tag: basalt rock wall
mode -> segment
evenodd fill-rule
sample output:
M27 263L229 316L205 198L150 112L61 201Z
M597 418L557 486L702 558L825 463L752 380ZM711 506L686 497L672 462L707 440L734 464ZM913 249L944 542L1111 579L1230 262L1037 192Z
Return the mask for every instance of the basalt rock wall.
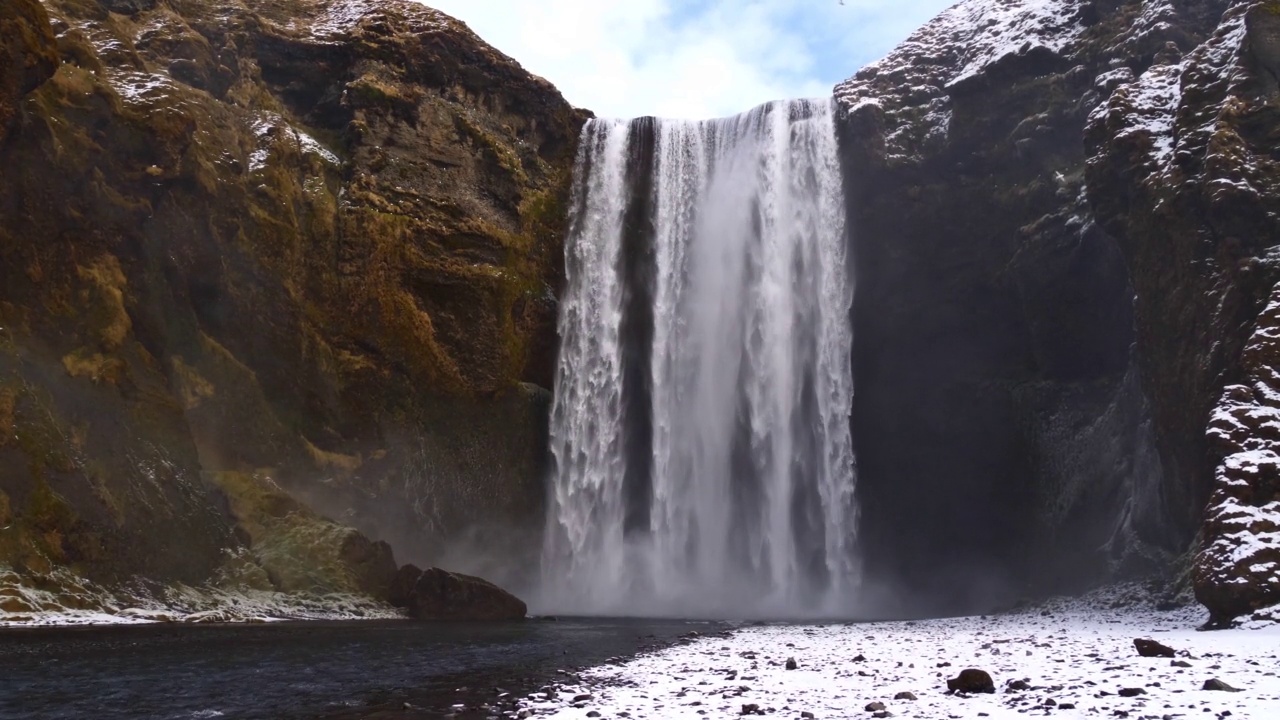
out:
M479 562L445 540L480 533L487 552L515 557L541 519L542 477L565 203L582 113L455 20L413 2L348 0L46 0L7 0L0 9L0 525L0 563L37 573L63 567L100 582L135 576L199 583L254 547L277 586L289 572L271 570L297 538L337 537L339 556L372 558L383 573L385 550L354 548L341 530L293 527L316 511L394 545L400 559L471 569Z
M1200 528L1216 462L1204 434L1226 378L1239 375L1240 350L1271 285L1257 259L1277 238L1274 189L1255 180L1272 172L1275 125L1264 122L1276 104L1265 45L1275 3L1230 3L1225 0L1000 2L969 0L942 14L891 54L837 87L856 278L854 427L858 454L862 544L871 580L929 599L919 609L973 610L1044 592L1070 590L1120 574L1159 567L1184 554ZM1165 158L1251 182L1254 193L1232 190L1202 171L1153 180L1148 156L1163 149ZM1225 113L1233 127L1219 145L1187 135ZM1233 14L1251 17L1253 38L1223 36Z

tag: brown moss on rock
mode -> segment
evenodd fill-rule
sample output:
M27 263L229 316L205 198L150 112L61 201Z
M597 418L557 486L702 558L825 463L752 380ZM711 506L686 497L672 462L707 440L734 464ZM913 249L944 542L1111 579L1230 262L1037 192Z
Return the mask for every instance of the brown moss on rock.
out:
M4 142L11 123L17 113L17 105L25 95L35 89L52 75L59 62L52 28L45 10L38 0L7 0L0 8L0 145Z
M17 509L39 481L47 481L111 558L86 570L95 582L141 574L203 583L240 547L232 528L257 516L237 514L216 477L251 477L264 467L284 491L368 533L396 540L410 557L427 562L467 527L532 525L541 500L546 405L525 403L521 382L550 383L564 200L583 113L458 22L414 2L331 0L134 3L125 14L86 0L21 1L56 23L61 66L41 65L44 82L22 81L23 102L12 106L9 74L0 90L0 107L16 108L0 157L6 171L0 188L0 387L18 386L12 424L21 441L1 447L0 480ZM273 578L288 587L352 585L340 555L365 552L342 527L309 521L281 525L251 546L255 558L277 558ZM301 565L309 547L318 551L315 579ZM52 39L48 18L39 32Z
M248 549L254 561L265 573L274 588L283 592L348 593L386 597L396 570L390 546L383 542L373 542L351 528L323 518L292 498L263 472L251 473L220 472L212 474L212 480L228 497L231 514L248 537ZM242 583L254 576L242 569L236 573Z

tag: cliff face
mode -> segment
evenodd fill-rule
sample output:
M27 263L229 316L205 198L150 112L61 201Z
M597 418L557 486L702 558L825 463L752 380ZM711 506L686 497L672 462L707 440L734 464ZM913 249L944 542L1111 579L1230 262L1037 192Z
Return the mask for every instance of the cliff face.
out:
M297 500L395 546L402 558L429 564L449 552L441 540L492 523L508 528L515 548L523 528L540 521L546 404L554 361L555 288L559 281L563 211L582 113L455 20L411 2L350 0L47 0L15 0L0 11L0 405L0 562L37 574L66 566L92 580L113 581L136 575L201 583L247 550L277 586L290 584L268 566L261 543L310 542L330 531L289 529ZM384 566L379 549L353 550L331 537L351 563Z
M1275 305L1280 274L1275 257L1280 231L1280 2L1233 2L1207 41L1183 54L1169 52L1121 86L1091 116L1087 132L1089 194L1098 215L1129 258L1136 295L1138 339L1169 483L1187 511L1198 513L1209 501L1193 575L1197 597L1209 607L1217 623L1280 604L1280 466L1277 462L1277 357L1275 341L1280 322Z
M1183 57L1237 56L1249 42L1224 37L1226 0L1005 2L970 0L941 15L886 59L859 72L835 91L845 109L844 140L857 275L854 420L858 449L864 547L873 577L945 598L943 604L970 608L1032 590L1064 590L1183 553L1198 528L1214 464L1203 435L1228 367L1234 365L1260 301L1241 303L1236 280L1216 298L1206 292L1223 275L1203 263L1218 253L1205 245L1216 211L1179 198L1222 195L1238 215L1232 248L1275 241L1277 225L1266 200L1249 206L1204 173L1140 185L1152 176L1134 154L1183 142L1178 122L1202 124L1226 106L1222 77L1235 75L1246 97L1232 151L1206 155L1203 140L1187 148L1196 163L1237 167L1260 155L1268 136L1266 73L1217 68ZM1274 3L1241 3L1233 11L1264 17Z

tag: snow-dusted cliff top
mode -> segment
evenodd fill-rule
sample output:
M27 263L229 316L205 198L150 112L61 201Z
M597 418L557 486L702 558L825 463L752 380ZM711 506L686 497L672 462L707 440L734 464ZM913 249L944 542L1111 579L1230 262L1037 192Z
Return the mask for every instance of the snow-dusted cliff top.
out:
M847 109L856 110L873 105L885 114L888 155L911 154L915 147L943 134L950 119L948 96L966 83L973 81L1007 58L1030 57L1053 58L1068 50L1084 30L1082 2L1078 0L965 0L933 19L882 60L872 63L835 88L836 99Z

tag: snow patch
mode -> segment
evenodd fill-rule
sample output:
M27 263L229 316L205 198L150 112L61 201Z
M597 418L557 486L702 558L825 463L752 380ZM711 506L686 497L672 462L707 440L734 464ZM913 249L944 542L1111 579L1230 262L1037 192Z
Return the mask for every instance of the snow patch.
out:
M343 0L329 5L319 17L307 23L312 35L318 39L334 39L338 36L346 35L368 18L386 18L389 6L385 3L375 0ZM415 34L447 30L454 24L452 18L436 10L423 6L416 6L405 20L408 24L408 32Z
M1190 627L1204 617L1200 609L1189 608L1167 613L1072 600L1047 609L1007 615L901 622L809 626L779 625L744 627L727 636L710 636L617 665L594 668L522 701L522 711L553 718L619 717L677 719L767 714L790 719L807 712L819 718L872 717L863 707L878 701L899 718L1021 718L1029 713L1064 718L1109 717L1209 717L1206 711L1243 718L1275 717L1280 710L1280 680L1275 673L1280 628L1199 633ZM998 694L968 696L947 694L945 681L970 666L990 672ZM1151 637L1177 650L1182 668L1166 658L1139 658L1132 640ZM1242 690L1237 693L1203 691L1203 683L1214 677ZM1118 695L1125 687L1143 691L1132 698ZM1010 689L1010 681L1024 680L1029 689ZM796 669L787 670L788 659L795 659Z
M279 115L272 113L263 113L253 122L252 129L258 145L251 154L249 160L250 172L258 172L265 168L278 142L292 142L303 156L313 156L334 167L340 166L342 162L337 155L330 151L312 136L290 124Z

